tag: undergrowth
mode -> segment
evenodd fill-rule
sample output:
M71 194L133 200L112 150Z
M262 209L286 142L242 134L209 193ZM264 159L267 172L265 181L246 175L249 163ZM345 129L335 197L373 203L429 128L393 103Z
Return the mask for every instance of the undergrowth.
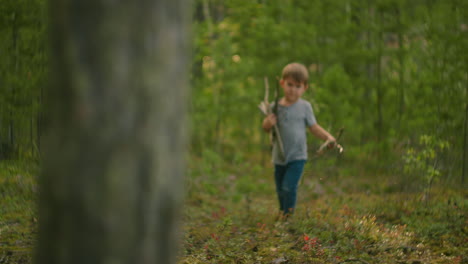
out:
M254 161L248 162L222 161L209 156L214 153L205 154L200 160L192 160L185 207L184 244L179 263L345 263L468 263L466 210L468 201L466 191L440 187L431 189L431 199L422 201L422 192L411 191L407 192L400 191L395 179L406 180L395 176L359 175L353 174L353 170L341 170L337 166L314 172L314 167L322 161L307 164L299 189L297 210L294 216L286 220L278 218L277 202L274 186L272 165ZM212 160L209 166L204 165Z
M37 193L37 182L38 166L33 162L7 161L2 161L0 164L0 264L7 263L32 263L32 252L35 238L37 221L36 199Z
M214 263L271 263L275 264L326 263L403 263L411 264L424 263L468 263L467 236L467 191L462 188L450 188L442 186L432 186L429 199L423 199L424 192L400 188L409 179L396 175L371 175L360 169L354 169L341 161L331 159L315 160L307 164L300 184L296 214L288 219L279 219L273 177L273 168L269 162L237 156L227 160L213 152L205 151L201 157L191 157L186 183L186 199L179 264ZM0 263L31 263L37 224L37 213L36 206L38 166L29 162L0 162Z

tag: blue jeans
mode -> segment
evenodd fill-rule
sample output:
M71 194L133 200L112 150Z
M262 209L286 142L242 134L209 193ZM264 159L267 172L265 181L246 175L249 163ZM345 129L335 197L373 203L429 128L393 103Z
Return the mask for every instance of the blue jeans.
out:
M275 177L276 189L279 201L280 206L280 210L285 214L289 214L293 213L296 204L297 196L297 192L298 184L302 174L306 160L296 160L287 163L286 165L275 165Z

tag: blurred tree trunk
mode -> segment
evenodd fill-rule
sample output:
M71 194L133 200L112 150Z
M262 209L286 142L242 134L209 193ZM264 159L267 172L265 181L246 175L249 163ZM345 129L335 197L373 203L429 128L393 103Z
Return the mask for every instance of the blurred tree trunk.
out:
M375 63L370 59L366 57L365 65L367 81L365 81L364 88L361 100L361 124L365 125L373 118L369 116L368 110L369 108L369 102L372 102L372 89L374 85L375 75ZM365 35L366 43L365 43L367 51L373 53L375 49L375 45L373 41L373 25L375 18L374 10L374 6L372 1L367 1L365 8L365 18L368 18L363 20L363 26L366 30ZM365 129L361 129L361 145L365 145L369 141L369 137L370 131L365 131ZM368 125L369 129L372 126Z
M462 172L462 176L461 181L463 185L465 182L465 178L468 173L468 103L465 103L465 109L464 128L463 147L463 151ZM466 86L465 92L465 96L467 100L464 102L468 102L468 86Z
M382 78L382 69L383 47L384 43L383 42L383 11L376 11L378 18L378 28L376 33L377 37L376 46L377 44L376 68L377 81L376 86L376 115L377 113L376 119L377 141L379 143L381 143L383 139L383 118L384 90Z
M93 0L50 0L51 34L51 86L45 95L46 115L43 171L40 180L41 188L39 238L35 263L53 264L58 263L174 263L178 241L177 231L183 192L184 157L186 141L186 105L189 62L188 47L189 36L187 30L190 11L189 2L181 0L116 1Z
M397 31L398 45L398 49L397 56L399 64L398 71L399 76L398 93L398 112L397 129L398 134L400 134L401 126L401 121L402 121L405 109L405 84L404 75L406 71L404 59L405 59L405 49L403 41L404 33L404 26L402 21L403 19L403 10L399 5L396 8Z
M14 121L16 117L13 112L14 107L14 103L16 99L15 95L16 83L10 85L11 95L10 100L11 100L10 104L9 117L9 127L8 131L9 137L9 148L15 152L16 152L15 131L15 125ZM18 45L18 35L17 14L15 11L12 16L13 23L12 34L12 44L13 62L14 66L12 65L14 75L16 76L18 73L19 60Z

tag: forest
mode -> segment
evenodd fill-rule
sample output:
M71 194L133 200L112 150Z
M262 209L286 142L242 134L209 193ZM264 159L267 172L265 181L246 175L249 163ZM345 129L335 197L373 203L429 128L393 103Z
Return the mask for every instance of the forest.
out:
M188 136L185 156L184 197L179 228L177 263L408 263L468 263L468 190L468 52L468 1L458 0L252 0L187 0L190 21L188 66L189 90L186 104L187 122L182 125ZM51 75L49 12L53 9L47 0L0 0L0 263L33 263L38 233L39 214L40 176L43 170L44 132L47 125L48 99L60 97L47 93L50 79L59 77ZM310 75L308 88L302 98L310 102L320 125L336 137L343 131L337 142L345 148L342 154L334 148L319 156L316 152L323 142L308 134L307 141L309 158L299 184L297 209L291 220L279 221L269 134L262 130L263 115L258 106L264 99L266 78L269 84L269 100L273 102L283 66L291 62L298 62L306 66ZM108 28L118 31L118 26Z

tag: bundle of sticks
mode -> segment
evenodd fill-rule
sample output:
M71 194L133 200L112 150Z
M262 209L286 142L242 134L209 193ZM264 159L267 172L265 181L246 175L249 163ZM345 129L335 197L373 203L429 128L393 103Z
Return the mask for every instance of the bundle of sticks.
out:
M268 78L264 76L265 90L265 94L264 99L258 106L264 115L269 115L272 113L276 115L277 115L278 103L279 94L279 90L278 85L275 94L275 103L272 109L268 100L269 94L269 87ZM284 149L283 144L279 130L278 125L279 124L275 124L274 127L271 132L271 138L272 144L278 144L279 151L281 156L284 157Z

